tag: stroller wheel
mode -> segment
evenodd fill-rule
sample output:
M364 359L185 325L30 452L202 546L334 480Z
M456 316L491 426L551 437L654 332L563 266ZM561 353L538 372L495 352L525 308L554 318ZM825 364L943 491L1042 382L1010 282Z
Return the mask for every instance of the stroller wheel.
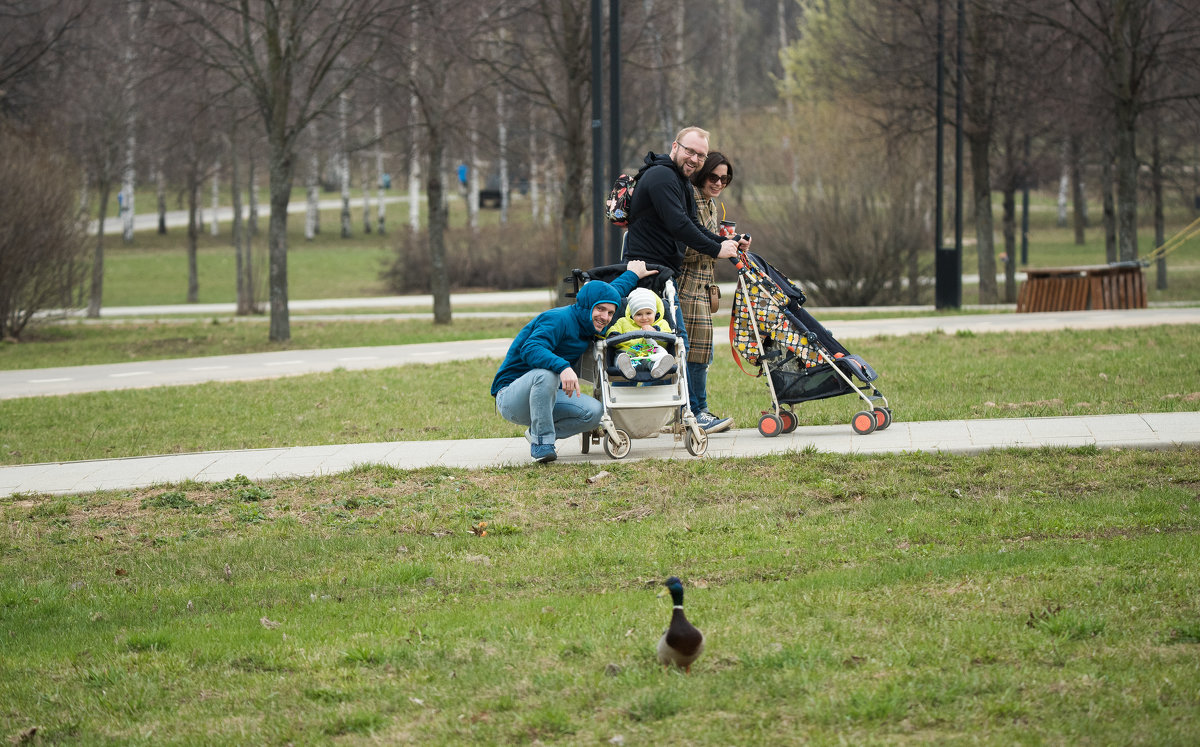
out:
M852 427L855 432L861 435L867 435L873 432L877 429L877 421L873 412L867 411L859 411L853 418L851 422Z
M604 448L606 453L610 458L617 459L624 458L630 452L631 446L631 441L628 435L624 430L616 429L617 441L610 436L606 437L604 441Z
M766 413L760 419L758 426L761 435L765 437L774 437L780 434L783 430L784 424L781 418L773 413Z
M691 428L684 427L684 441L687 451L693 456L700 457L706 452L708 444L708 436L701 431L698 441L694 436Z
M798 427L798 419L793 411L781 408L779 416L782 422L782 433L786 434L791 433Z
M877 421L876 430L885 430L892 422L892 416L889 408L875 407L873 413Z

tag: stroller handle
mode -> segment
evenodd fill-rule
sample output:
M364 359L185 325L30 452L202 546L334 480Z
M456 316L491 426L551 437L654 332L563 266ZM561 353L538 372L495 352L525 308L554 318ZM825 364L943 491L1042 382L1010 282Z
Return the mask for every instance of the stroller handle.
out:
M660 331L650 330L638 330L602 338L608 347L637 339L651 339L670 343L676 341L677 335L673 332L669 333Z
M563 280L569 280L586 275L588 278L608 282L618 277L627 270L627 262L595 267L585 271L577 269L573 270L572 276ZM647 270L657 270L658 274L644 279L654 278L660 283L673 278L675 274L673 269L666 265L646 263Z

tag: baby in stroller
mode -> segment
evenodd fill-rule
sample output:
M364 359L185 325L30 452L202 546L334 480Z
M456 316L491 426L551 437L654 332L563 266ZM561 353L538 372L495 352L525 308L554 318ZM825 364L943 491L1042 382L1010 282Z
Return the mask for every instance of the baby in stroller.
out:
M635 338L617 344L619 351L615 359L615 364L625 378L631 380L638 379L638 371L646 371L651 379L659 379L675 370L677 360L653 338ZM651 289L639 287L629 293L625 315L618 319L609 330L609 335L621 335L639 330L672 333L672 329L665 319L663 302Z

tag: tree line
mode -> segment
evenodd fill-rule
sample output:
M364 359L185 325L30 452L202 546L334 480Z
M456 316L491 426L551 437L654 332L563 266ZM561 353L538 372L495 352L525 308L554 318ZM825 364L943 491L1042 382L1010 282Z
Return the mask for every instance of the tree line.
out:
M759 0L602 2L606 59L603 80L592 81L590 0L0 0L7 32L0 39L0 136L75 168L23 172L26 183L42 173L73 180L78 212L108 214L111 199L119 200L124 240L131 241L138 185L155 184L161 214L169 192L183 194L189 211L189 300L195 299L195 250L204 185L221 178L233 204L239 314L253 311L258 276L242 202L256 212L256 184L268 183L267 294L271 340L289 340L287 208L295 185L307 186L306 236L319 230L316 201L322 182L341 191L341 234L350 235L349 190L354 180L377 200L374 221L363 211L363 229L419 236L427 254L436 322L449 322L453 269L446 262L447 203L457 162L468 163L472 195L487 172L497 176L505 220L513 183L528 183L534 216L554 227L558 277L590 255L583 228L591 216L591 86L608 87L609 11L619 10L622 167L635 169L646 150L665 151L678 128L695 123L713 131L713 147L732 154L740 172L730 207L745 214L754 202L773 245L805 267L803 276L831 299L854 288L869 303L916 293L931 258L930 216L947 208L932 204L933 130L962 114L983 304L997 300L992 193L1001 192L1007 257L1015 257L1013 194L1032 181L1069 183L1081 243L1088 195L1100 197L1110 260L1137 258L1138 202L1200 195L1195 148L1200 84L1200 10L1185 0ZM103 303L103 230L81 251L45 261L97 316ZM7 268L39 262L0 243L0 310L5 336L16 336L31 317L8 279L28 275ZM385 173L409 196L407 232L387 221L380 185ZM949 106L939 123L934 106L939 79ZM427 225L420 225L419 199L428 205ZM936 58L939 30L949 54Z

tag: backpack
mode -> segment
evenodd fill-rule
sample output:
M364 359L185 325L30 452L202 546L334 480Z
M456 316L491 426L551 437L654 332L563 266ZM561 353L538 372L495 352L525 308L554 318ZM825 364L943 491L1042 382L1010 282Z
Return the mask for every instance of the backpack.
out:
M628 225L630 217L632 198L638 177L622 173L615 181L606 200L606 218L615 226L624 227Z

